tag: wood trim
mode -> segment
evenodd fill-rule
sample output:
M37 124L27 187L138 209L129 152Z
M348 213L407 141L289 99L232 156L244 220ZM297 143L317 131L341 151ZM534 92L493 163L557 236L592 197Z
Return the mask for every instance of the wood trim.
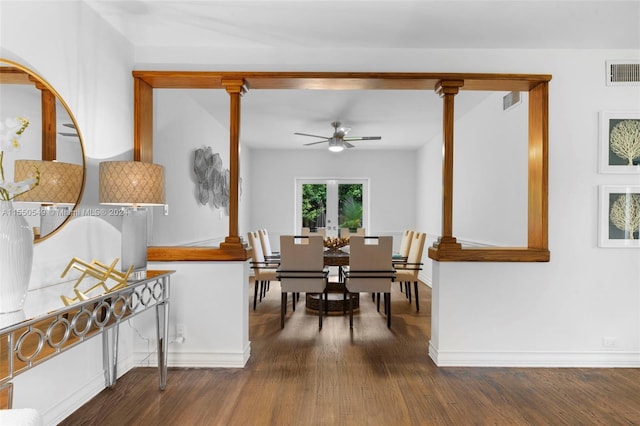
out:
M522 247L471 248L445 249L434 246L428 249L428 257L437 261L456 261L501 262L548 262L550 259L550 251L543 249L534 249Z
M41 91L42 128L42 152L41 159L47 161L51 161L56 160L57 152L57 135L56 102L56 98L54 94L46 88L40 87Z
M224 79L222 83L230 97L230 122L229 127L230 139L229 143L230 151L230 184L229 205L229 234L225 244L240 244L239 236L239 193L240 171L240 133L241 111L241 96L245 91L243 79L234 79L230 80Z
M134 78L134 144L133 157L134 161L139 161L153 163L153 87L148 84L143 80L138 78Z
M438 242L438 246L441 250L449 247L452 249L459 249L460 245L453 236L453 201L454 131L455 116L454 111L454 102L455 96L464 85L464 81L460 80L450 80L448 81L442 81L438 83L435 90L443 99L443 163L442 174L443 188L442 211L442 234Z
M148 247L147 252L148 261L245 261L252 257L252 250L245 246L238 245L218 248L214 247L186 247L164 246L158 246Z
M528 176L528 248L548 249L548 83L541 83L529 92L529 145Z
M239 154L240 96L246 88L257 89L363 90L385 89L390 90L438 90L443 96L443 143L445 147L443 170L443 233L436 244L428 250L429 257L438 261L512 261L533 262L549 260L548 237L548 85L552 75L515 74L430 73L268 72L150 71L132 71L134 81L134 160L152 162L153 144L153 88L226 89L231 96L230 109L230 131L231 183L229 235L219 248L167 247L148 247L148 259L154 261L202 260L218 261L250 259L250 251L238 235L238 184L240 167ZM463 249L453 235L453 157L454 97L459 90L508 91L529 91L529 123L528 246L524 248L499 247Z
M224 72L214 71L153 71L137 70L132 72L133 76L144 81L153 88L180 88L223 89L223 79L242 79L249 89L306 89L329 90L434 90L439 81L463 80L465 83L464 90L514 91L528 91L542 82L551 80L551 75L525 74L459 73L382 73L360 72L267 72L233 71Z

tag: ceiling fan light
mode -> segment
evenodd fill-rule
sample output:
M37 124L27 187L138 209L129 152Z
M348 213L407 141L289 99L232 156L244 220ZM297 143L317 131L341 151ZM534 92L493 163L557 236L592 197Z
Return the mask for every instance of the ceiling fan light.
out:
M329 150L333 152L339 152L343 150L344 149L344 145L339 140L335 138L331 138L329 141Z

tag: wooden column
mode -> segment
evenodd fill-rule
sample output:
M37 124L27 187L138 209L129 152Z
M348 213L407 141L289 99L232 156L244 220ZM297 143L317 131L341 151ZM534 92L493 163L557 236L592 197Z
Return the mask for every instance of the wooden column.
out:
M436 85L435 90L443 99L443 167L442 171L443 187L442 212L442 234L434 245L434 249L438 251L455 250L460 250L461 246L453 235L452 227L453 223L453 171L454 149L454 97L459 92L459 88L463 86L464 81L460 80L452 80L450 81L441 81Z
M239 214L239 192L240 170L240 130L241 108L241 97L245 90L244 79L223 79L221 83L225 88L230 97L230 122L229 126L230 138L230 170L229 219L229 233L224 242L220 244L220 248L227 250L242 247L243 245L239 235L238 212Z
M56 134L57 130L56 107L56 97L47 87L36 81L36 86L41 92L42 131L42 153L41 160L50 161L56 160L57 154L57 138Z
M153 161L153 88L147 83L139 78L134 78L134 145L133 160L152 163Z
M540 83L529 92L529 123L528 200L528 248L548 251L548 82Z

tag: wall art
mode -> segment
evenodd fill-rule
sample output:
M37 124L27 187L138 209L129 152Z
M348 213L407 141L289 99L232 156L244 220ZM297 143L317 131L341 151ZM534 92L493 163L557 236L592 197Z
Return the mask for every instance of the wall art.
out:
M640 173L640 111L602 111L600 115L600 173Z
M599 192L600 201L599 240L599 247L640 247L640 185L601 185Z
M213 153L211 146L194 150L193 165L196 186L195 191L195 196L198 203L202 205L209 205L215 208L224 209L225 214L229 216L230 174L229 169L224 169L220 153ZM242 192L242 185L240 179L239 186L239 197Z

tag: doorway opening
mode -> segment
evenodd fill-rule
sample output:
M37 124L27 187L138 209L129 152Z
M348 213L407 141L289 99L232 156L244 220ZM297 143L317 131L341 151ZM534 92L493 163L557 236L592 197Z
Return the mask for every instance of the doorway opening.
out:
M320 179L296 179L296 233L304 227L309 228L313 233L323 229L327 236L338 237L340 228L348 228L352 230L368 227L368 179L336 179L322 178Z

